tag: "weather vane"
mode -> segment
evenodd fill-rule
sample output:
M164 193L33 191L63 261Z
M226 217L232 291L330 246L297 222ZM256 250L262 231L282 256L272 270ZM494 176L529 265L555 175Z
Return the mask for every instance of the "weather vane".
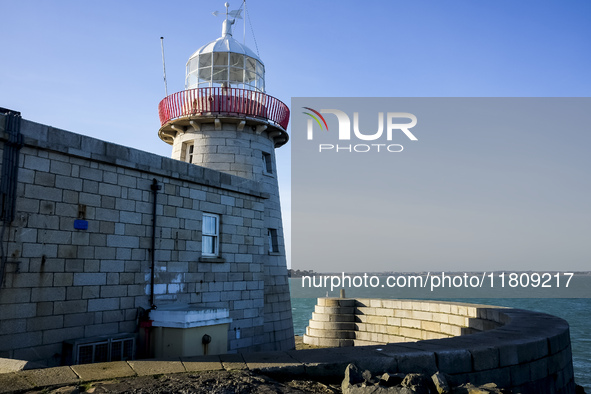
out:
M242 9L242 6L241 8L237 10L229 11L229 5L231 5L227 2L224 4L226 8L225 14L226 16L226 20L229 17L237 19L242 19L241 13ZM221 13L219 11L215 11L211 13L215 16L217 16Z

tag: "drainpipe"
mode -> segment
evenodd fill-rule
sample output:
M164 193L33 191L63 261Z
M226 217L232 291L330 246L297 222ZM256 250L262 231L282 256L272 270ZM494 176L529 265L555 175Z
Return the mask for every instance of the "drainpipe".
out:
M2 285L7 257L7 251L5 250L3 241L6 227L10 227L15 215L15 206L17 197L16 193L16 189L18 181L18 171L19 155L20 149L23 145L23 137L20 132L21 120L21 113L4 108L0 108L0 113L5 115L5 131L8 135L8 139L4 144L4 149L2 163L2 171L0 179L0 219L2 223L0 231L0 289Z
M139 327L144 329L144 340L143 357L148 358L151 356L150 349L150 341L151 343L150 333L152 325L152 322L149 318L150 311L156 309L154 297L155 271L155 255L156 247L155 243L156 239L156 219L157 199L158 191L161 190L162 186L158 184L157 179L153 177L153 181L150 187L153 193L152 227L152 232L150 253L151 257L150 277L150 300L149 298L150 308L144 312L140 318L140 322Z
M154 301L154 293L155 271L155 251L156 229L156 218L157 198L158 190L161 190L162 186L158 184L156 178L154 178L151 187L153 194L153 220L152 227L151 250L151 272L150 295L150 310L157 309Z

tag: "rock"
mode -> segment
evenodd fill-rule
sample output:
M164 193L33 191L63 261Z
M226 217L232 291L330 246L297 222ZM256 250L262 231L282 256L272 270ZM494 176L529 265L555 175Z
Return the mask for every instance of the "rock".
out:
M437 393L440 394L448 394L452 391L451 390L447 381L447 380L443 374L439 372L438 372L431 376L431 377Z
M410 389L413 393L420 394L430 394L430 383L429 379L426 375L422 374L415 373L411 373L406 375L401 384L402 387Z
M489 393L483 390L478 389L478 388L470 383L466 383L468 384L463 384L455 388L454 387L453 393L456 394L489 394Z
M370 371L369 370L365 370L362 374L363 379L367 385L372 385L376 383L372 378L372 375Z
M495 391L499 391L498 386L494 383L489 383L482 385L478 388L485 389Z
M382 386L387 387L391 387L396 386L401 384L405 376L406 375L398 373L396 374L384 373L381 377L379 383Z
M407 379L404 374L390 374L386 373L382 375L380 379L373 377L370 371L366 370L361 373L359 369L353 364L349 364L345 371L345 377L341 385L342 393L345 394L429 394L428 391L417 391L409 387L401 387L400 383L406 378L410 385L421 379L412 376ZM419 386L419 390L423 388Z
M450 388L446 375L442 373L438 372L430 376L419 373L411 373L406 375L399 373L395 374L385 373L379 377L373 376L370 371L366 370L362 372L353 364L349 364L345 371L345 377L341 385L342 393L345 394L506 394L512 391L499 389L496 384L492 383L485 384L477 387L470 383L464 384L454 388Z
M351 386L364 382L364 379L361 373L355 364L349 364L345 370L345 375L341 385L341 387L344 394Z
M586 394L585 391L585 390L582 386L578 385L576 385L575 390L575 394Z

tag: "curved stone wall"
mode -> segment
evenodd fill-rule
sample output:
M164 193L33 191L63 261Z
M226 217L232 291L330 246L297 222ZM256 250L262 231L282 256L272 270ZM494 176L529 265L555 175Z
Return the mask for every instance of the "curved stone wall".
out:
M333 347L379 345L378 350L391 360L384 363L383 372L420 372L432 374L438 371L449 374L454 385L470 382L474 384L496 383L499 387L510 388L522 394L557 393L575 393L568 322L557 317L532 311L453 302L405 300L320 298L304 335L304 342L311 345Z

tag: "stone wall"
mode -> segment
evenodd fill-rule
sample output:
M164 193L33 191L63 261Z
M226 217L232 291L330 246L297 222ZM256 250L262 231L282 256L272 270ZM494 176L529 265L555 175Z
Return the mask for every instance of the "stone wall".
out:
M390 359L382 372L419 372L432 374L438 371L451 375L451 384L457 385L469 382L478 385L493 382L500 387L511 388L522 394L553 393L574 393L574 382L568 322L557 317L530 311L481 305L448 302L401 300L320 298L304 337L304 342L318 346L348 346L381 345L379 351Z
M6 229L3 240L7 261L4 280L0 288L0 356L42 362L52 366L60 363L63 341L110 334L137 332L139 312L150 307L150 257L154 196L150 188L154 178L162 187L156 198L155 304L186 303L208 308L228 308L232 319L228 339L230 352L266 349L286 349L294 344L285 328L273 338L266 331L265 309L286 310L284 299L265 299L265 263L268 259L267 232L264 217L265 201L270 197L258 182L23 120L21 132L25 143L20 152L15 220ZM220 214L220 243L221 259L210 261L201 258L201 220L203 212ZM5 146L4 119L0 114L0 159ZM74 229L76 218L88 221L88 230ZM240 328L240 339L235 335Z

